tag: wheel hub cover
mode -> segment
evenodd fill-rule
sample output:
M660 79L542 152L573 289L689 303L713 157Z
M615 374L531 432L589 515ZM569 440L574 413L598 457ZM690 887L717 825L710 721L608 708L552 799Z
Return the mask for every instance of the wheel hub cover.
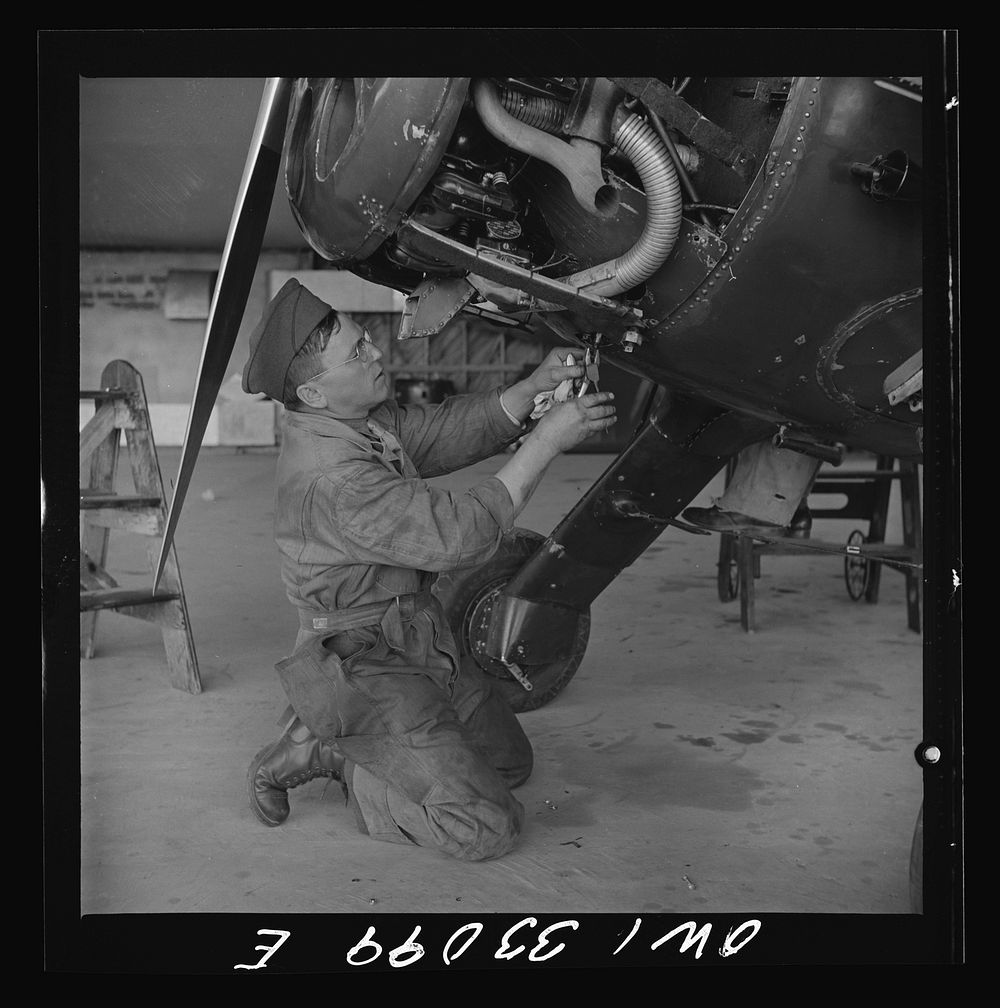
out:
M489 656L486 652L486 643L494 606L504 586L503 581L492 588L484 591L469 608L465 622L465 628L468 650L483 671L499 679L510 680L512 676L502 662Z

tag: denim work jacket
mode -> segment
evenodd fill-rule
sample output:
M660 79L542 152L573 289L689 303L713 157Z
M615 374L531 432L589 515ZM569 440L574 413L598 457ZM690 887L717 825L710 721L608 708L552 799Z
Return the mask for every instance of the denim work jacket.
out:
M447 473L496 454L523 433L523 426L513 423L500 402L500 389L488 392L454 396L437 406L399 405L391 399L374 408L366 420L344 421L316 414L285 410L277 475L275 538L280 552L282 577L289 599L300 612L300 622L312 614L380 602L429 587L436 572L474 566L490 558L513 523L513 504L505 485L491 476L462 494L430 486L425 478ZM399 442L399 452L380 452L363 432L385 430Z

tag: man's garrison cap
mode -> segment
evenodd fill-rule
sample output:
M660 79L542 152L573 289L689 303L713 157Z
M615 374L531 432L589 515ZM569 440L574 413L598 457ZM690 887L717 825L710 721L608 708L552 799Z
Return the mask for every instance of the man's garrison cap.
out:
M242 389L249 393L264 393L276 401L283 402L285 379L292 360L314 329L332 308L292 277L282 287L268 305L250 339L250 355L243 373Z

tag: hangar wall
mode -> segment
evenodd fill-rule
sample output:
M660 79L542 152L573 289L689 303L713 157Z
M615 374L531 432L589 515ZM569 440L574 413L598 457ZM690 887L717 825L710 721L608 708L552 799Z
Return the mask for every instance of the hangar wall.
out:
M135 366L143 377L156 444L163 446L182 445L199 367L212 291L220 262L219 253L193 250L113 250L96 248L80 250L80 388L99 388L101 372L110 361L121 358ZM204 439L204 445L261 446L277 443L278 406L260 396L247 396L240 388L241 374L249 353L249 338L269 299L291 275L332 304L366 323L383 352L391 385L395 379L442 379L451 382L456 392L472 391L515 380L526 366L539 362L546 347L513 335L484 320L461 316L435 339L395 340L404 299L400 293L369 283L345 271L314 270L311 250L265 250L261 255L227 373ZM80 428L93 414L93 402L80 402Z
M182 444L202 351L212 284L219 268L220 254L213 252L169 250L156 251L85 249L80 252L80 388L98 388L103 368L113 359L125 359L139 370L143 378L156 443L161 446ZM204 444L274 444L273 404L262 408L252 398L239 393L236 409L221 399L207 430ZM268 275L274 269L293 270L312 261L309 253L290 251L264 251L257 268L227 376L240 375L248 355L249 337L267 301ZM93 402L80 402L81 427L93 413ZM190 290L203 277L203 299Z
M168 283L173 287L177 279L202 274L209 282L219 268L219 253L195 251L113 251L97 249L80 251L80 375L83 386L94 388L106 363L119 356L130 361L142 374L150 402L189 403L196 380L207 316L207 297L203 313L194 305L187 306L190 317L171 317ZM293 270L308 265L312 257L305 252L265 252L260 259L232 359L232 368L240 371L247 355L249 336L267 301L267 273L274 269ZM211 286L206 282L205 293L210 296Z

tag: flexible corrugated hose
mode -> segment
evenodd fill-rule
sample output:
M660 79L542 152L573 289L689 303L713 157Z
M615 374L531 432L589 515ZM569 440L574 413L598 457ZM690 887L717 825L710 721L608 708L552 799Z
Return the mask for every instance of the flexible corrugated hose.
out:
M561 279L565 283L592 293L608 295L622 292L638 285L651 276L668 257L678 238L682 220L683 198L681 184L671 158L655 131L638 116L633 114L624 121L615 133L614 141L620 152L631 162L640 178L646 197L646 218L642 234L634 246L611 263L598 265Z
M499 88L499 99L503 108L521 122L549 133L557 133L562 125L567 106L552 98L526 95L508 88Z
M566 284L595 294L613 295L637 286L653 274L670 254L677 240L682 222L683 196L680 180L669 153L654 129L636 114L630 114L617 129L612 140L620 153L630 161L639 176L646 198L646 217L642 233L634 246L616 259L581 271L560 280ZM504 89L496 96L504 111L524 125L548 134L556 132L562 123L563 106L554 100L539 97L532 98ZM528 142L529 138L515 138L504 131L502 119L489 123L492 131L511 146L548 161L561 170L565 170L565 157L561 146L556 157L549 153L552 140ZM486 86L475 91L481 115L485 110L482 101L489 98L490 88Z

